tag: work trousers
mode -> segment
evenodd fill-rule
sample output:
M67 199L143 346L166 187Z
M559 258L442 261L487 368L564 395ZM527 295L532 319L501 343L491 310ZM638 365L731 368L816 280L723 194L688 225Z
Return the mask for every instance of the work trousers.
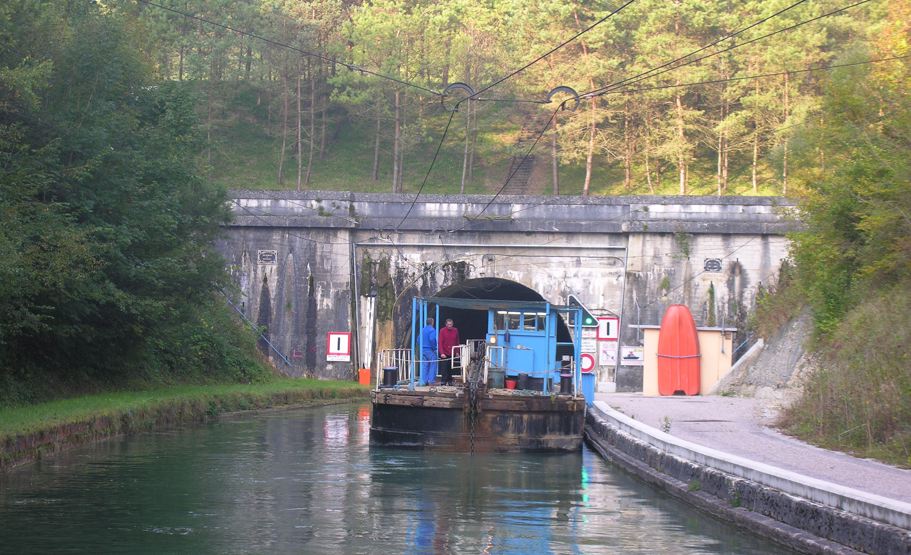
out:
M437 355L435 351L423 350L422 353L421 369L420 376L419 385L429 385L435 381L438 371Z

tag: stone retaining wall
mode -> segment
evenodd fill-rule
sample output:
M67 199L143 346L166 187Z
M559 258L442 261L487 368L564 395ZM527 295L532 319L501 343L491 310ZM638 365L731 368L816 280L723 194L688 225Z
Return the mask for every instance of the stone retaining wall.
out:
M810 553L846 553L856 550L869 553L911 553L911 504L859 492L709 449L660 432L611 409L602 402L596 402L587 415L585 438L602 456L675 496L721 519L729 521L800 551Z

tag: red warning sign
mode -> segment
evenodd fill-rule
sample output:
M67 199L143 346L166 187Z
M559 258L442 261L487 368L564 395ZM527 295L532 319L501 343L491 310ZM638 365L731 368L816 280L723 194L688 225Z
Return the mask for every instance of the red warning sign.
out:
M581 369L582 373L590 373L594 370L595 364L595 358L594 354L590 353L583 353L580 355Z

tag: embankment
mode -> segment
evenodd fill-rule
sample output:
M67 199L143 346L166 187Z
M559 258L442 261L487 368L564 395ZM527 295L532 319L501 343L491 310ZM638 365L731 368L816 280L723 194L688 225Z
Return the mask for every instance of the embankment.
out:
M183 388L172 392L165 390L146 395L141 394L111 402L117 395L72 399L44 405L0 411L0 418L6 420L0 432L0 471L22 464L38 460L63 450L116 436L204 422L226 413L313 404L368 397L369 389L349 383L321 382L299 384L288 381L287 385L204 387Z
M659 488L708 513L806 553L845 553L857 551L869 553L911 553L911 504L867 493L798 474L698 445L664 433L618 412L599 400L587 414L586 439L602 456Z

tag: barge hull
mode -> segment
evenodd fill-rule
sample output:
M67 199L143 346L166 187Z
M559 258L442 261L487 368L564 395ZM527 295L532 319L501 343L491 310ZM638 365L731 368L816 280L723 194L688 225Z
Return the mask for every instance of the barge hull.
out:
M570 451L581 450L586 405L582 398L563 396L481 395L477 402L477 411L471 411L467 396L405 391L386 392L374 392L373 414L370 435L372 444L408 448L485 452Z

